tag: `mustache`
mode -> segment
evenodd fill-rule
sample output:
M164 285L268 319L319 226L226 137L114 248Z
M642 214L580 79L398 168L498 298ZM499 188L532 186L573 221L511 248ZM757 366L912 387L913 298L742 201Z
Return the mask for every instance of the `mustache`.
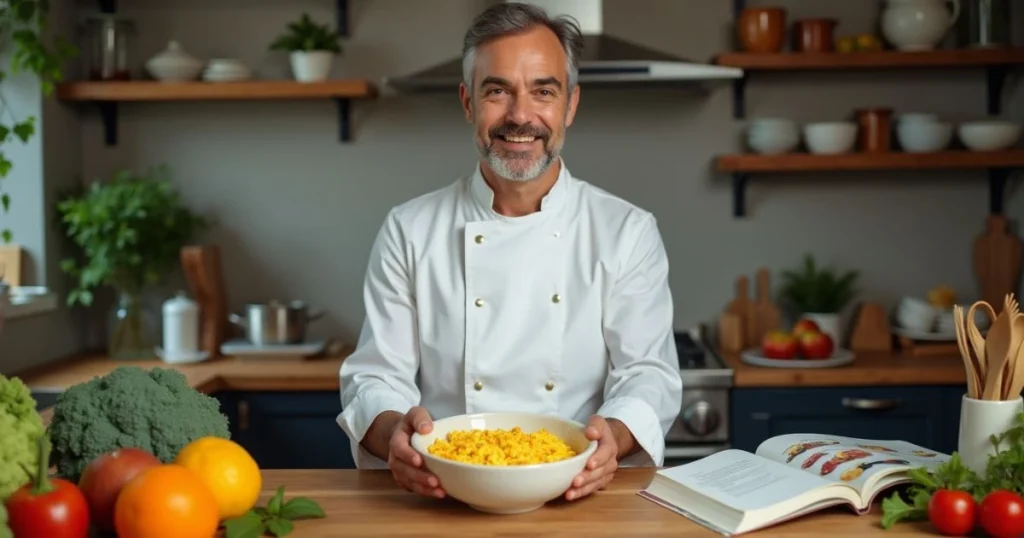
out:
M510 123L506 123L493 128L489 132L490 138L513 136L530 136L546 140L550 138L550 131L542 128L536 127L530 124L518 125Z

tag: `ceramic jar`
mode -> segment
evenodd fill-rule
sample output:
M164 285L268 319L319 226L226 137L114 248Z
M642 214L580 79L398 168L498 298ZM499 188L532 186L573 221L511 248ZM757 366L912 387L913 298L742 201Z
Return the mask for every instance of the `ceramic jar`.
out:
M165 50L157 54L147 61L145 66L147 71L154 79L167 82L177 82L194 80L198 77L202 70L204 62L184 51L178 42L171 40Z
M839 20L827 18L804 19L794 22L793 41L793 50L798 52L823 53L834 51L834 32Z
M956 23L960 13L960 0L888 0L881 18L882 35L896 48L903 51L921 51L934 49L943 38L948 30ZM951 10L947 5L951 4Z
M992 435L998 436L1014 426L1016 418L1024 409L1024 399L1019 396L1012 400L1003 401L973 399L964 394L962 398L957 451L964 465L979 474L984 475L989 457L995 454L996 448L990 441ZM1000 448L1005 450L1005 444Z
M184 294L179 292L176 296L164 302L162 310L164 330L163 335L163 359L169 362L191 358L199 353L199 331L200 321L198 304Z
M889 152L891 148L891 121L893 110L880 108L881 109L860 109L855 112L855 116L859 125L859 135L858 144L860 152L873 153Z
M737 36L742 49L747 52L754 53L767 53L780 52L783 48L786 25L786 10L778 7L750 7L742 10L737 21Z

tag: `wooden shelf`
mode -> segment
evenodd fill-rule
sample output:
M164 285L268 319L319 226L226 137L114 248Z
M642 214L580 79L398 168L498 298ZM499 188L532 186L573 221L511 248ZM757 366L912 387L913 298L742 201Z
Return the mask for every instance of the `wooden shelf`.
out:
M68 102L87 102L96 104L99 108L104 122L105 139L108 146L117 145L117 104L125 102L242 101L275 100L302 100L333 99L338 104L340 140L347 142L351 139L350 126L350 100L365 100L377 97L379 89L370 81L355 79L344 79L313 83L303 83L285 80L261 80L230 82L176 82L172 83L155 81L87 81L63 83L56 88L57 99Z
M835 53L804 53L794 52L772 53L755 53L733 52L722 54L715 58L714 63L724 66L740 68L751 71L781 71L908 68L912 67L929 68L956 67L994 67L1024 64L1024 48L938 50L914 52L891 51Z
M779 155L742 154L721 156L716 159L716 168L718 172L732 173L733 217L746 217L745 193L749 177L754 174L899 170L976 169L988 170L990 194L990 212L997 214L1002 213L1004 192L1007 179L1012 170L1024 168L1024 150L1012 149L1003 151L977 152L964 150L926 153L909 153L896 151L884 153L851 153L835 155L819 155L803 153L794 153Z

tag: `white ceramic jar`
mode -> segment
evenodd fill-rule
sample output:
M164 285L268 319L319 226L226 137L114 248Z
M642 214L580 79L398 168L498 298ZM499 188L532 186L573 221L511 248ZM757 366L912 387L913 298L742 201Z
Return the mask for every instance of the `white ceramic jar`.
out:
M178 360L191 360L199 354L199 326L200 322L198 305L186 296L183 292L179 292L175 297L164 302L162 310L164 327L162 355L165 361L172 362Z
M886 7L882 15L881 26L883 35L896 49L904 51L933 50L960 16L960 0L887 0ZM951 3L952 10L946 7Z
M166 49L149 59L145 65L147 71L154 79L165 82L177 82L190 81L196 79L203 69L203 61L186 52L177 41L172 40L167 45Z

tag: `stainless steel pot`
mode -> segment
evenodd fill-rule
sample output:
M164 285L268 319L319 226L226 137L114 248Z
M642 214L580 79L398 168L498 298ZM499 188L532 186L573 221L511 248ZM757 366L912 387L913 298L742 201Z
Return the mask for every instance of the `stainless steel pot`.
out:
M245 338L255 345L272 345L304 343L308 324L323 316L323 312L309 313L309 308L304 301L293 301L285 304L274 301L267 303L251 303L246 305L244 317L233 313L229 314L230 321L245 330Z

